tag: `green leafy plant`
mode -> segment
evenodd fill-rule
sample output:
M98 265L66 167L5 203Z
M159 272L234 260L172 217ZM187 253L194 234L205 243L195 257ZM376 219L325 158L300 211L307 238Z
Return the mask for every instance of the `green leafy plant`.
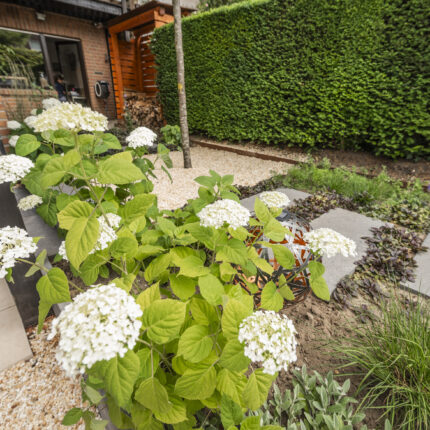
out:
M357 401L353 398L348 396L350 381L346 380L342 386L334 379L331 371L325 378L315 371L313 375L308 374L306 365L299 371L294 371L293 390L286 390L283 395L275 383L274 388L273 398L254 414L261 417L263 423L284 426L288 430L310 429L330 430L351 429L362 421L366 415L362 413L355 413L353 406ZM362 430L367 429L366 425L362 426Z
M373 407L383 410L386 417L399 429L405 430L428 429L430 421L430 369L429 365L430 349L430 314L427 304L422 300L409 300L404 304L400 298L396 298L389 303L383 305L381 318L373 321L371 329L367 326L357 329L356 335L340 346L339 350L347 360L349 365L358 366L363 370L361 383L358 389L364 396L360 406ZM381 401L376 405L377 400Z
M163 127L162 126L161 130L163 142L168 146L170 146L174 148L180 148L181 146L181 134L180 127L177 125L167 125Z
M430 58L426 34L430 4L425 0L417 0L409 3L399 0L347 0L334 4L328 0L304 0L292 2L286 0L266 1L253 0L221 7L185 18L183 22L183 38L187 87L187 105L190 130L221 139L236 141L250 140L273 144L284 143L312 148L327 147L369 150L392 158L407 157L412 159L430 156L429 102ZM173 25L167 25L155 30L150 44L158 66L157 81L164 114L169 123L178 123L178 108ZM223 1L215 0L204 7L219 6Z

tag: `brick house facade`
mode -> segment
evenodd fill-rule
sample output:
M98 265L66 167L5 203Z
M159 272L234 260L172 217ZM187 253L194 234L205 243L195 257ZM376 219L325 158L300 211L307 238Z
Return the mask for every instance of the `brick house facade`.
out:
M112 75L105 28L99 23L90 19L84 19L52 12L44 11L44 20L38 19L34 8L27 7L15 4L0 2L0 28L4 30L15 30L43 35L69 39L80 43L80 49L82 68L82 73L87 89L87 103L93 109L105 114L110 119L115 118L116 113L112 82ZM47 97L56 97L56 93L48 90L41 94L34 90L22 89L0 88L0 139L7 134L5 116L9 116L19 106L26 116L35 107L40 104L40 99ZM110 93L107 99L100 99L95 96L94 85L98 80L107 81L109 85Z

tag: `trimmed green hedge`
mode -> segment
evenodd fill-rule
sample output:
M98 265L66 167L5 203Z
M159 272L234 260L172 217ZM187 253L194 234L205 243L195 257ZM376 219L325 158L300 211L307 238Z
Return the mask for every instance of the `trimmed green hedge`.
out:
M430 157L430 0L265 0L247 1L185 18L183 22L187 101L190 130L217 138L235 141L248 139L268 143L283 143L311 147L361 148L392 157ZM167 25L155 31L151 44L158 63L157 80L165 116L169 123L177 123L178 111L176 71L173 26Z

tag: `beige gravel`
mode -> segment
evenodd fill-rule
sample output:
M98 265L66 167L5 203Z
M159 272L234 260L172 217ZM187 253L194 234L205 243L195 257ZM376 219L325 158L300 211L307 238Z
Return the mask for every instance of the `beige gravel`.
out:
M34 328L27 331L34 357L26 362L21 362L10 368L0 373L0 430L37 430L84 429L84 423L68 427L62 426L61 422L66 412L73 407L82 407L81 399L80 378L69 379L57 364L55 357L56 340L49 341L46 339L48 332L44 330L41 334L37 335ZM3 354L8 347L3 345L2 350ZM49 328L50 323L48 322L44 325Z
M166 173L159 168L154 172L158 178L154 180L154 192L158 197L159 207L162 209L176 209L186 204L188 199L198 197L198 190L199 186L194 180L196 177L209 174L209 170L215 170L219 175L234 174L234 184L251 186L256 184L262 180L270 178L276 173L285 173L291 166L290 164L259 159L252 157L244 156L229 152L200 147L192 147L191 154L193 169L183 169L183 156L182 152L172 152L171 157L173 164L173 168L169 169L170 174L172 177L172 183ZM155 160L155 155L150 155L149 158ZM155 167L160 167L158 162Z

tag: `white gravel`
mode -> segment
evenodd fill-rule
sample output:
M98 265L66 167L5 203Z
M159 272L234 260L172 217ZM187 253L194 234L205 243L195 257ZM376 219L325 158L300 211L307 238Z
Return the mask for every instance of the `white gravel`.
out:
M251 186L256 184L262 180L267 179L278 173L284 173L293 166L286 163L269 161L241 155L229 152L200 147L195 147L191 148L192 169L183 169L183 156L182 152L174 152L170 153L174 168L168 169L173 181L171 182L166 173L159 168L155 169L155 173L158 178L153 180L154 184L154 192L158 197L159 207L162 209L175 209L181 207L186 204L188 199L198 197L198 192L199 184L193 181L196 177L209 174L209 170L213 170L221 175L231 174L234 175L234 185L242 185ZM156 155L151 155L147 157L154 160ZM157 162L156 167L161 166Z
M81 398L80 378L69 379L58 365L55 356L56 338L51 341L46 340L48 332L44 330L41 334L37 335L34 329L29 329L27 333L34 356L31 360L18 363L14 366L0 373L0 430L37 430L84 429L84 423L68 427L60 425L66 412L73 407L82 407ZM51 322L46 322L44 326L49 327Z

